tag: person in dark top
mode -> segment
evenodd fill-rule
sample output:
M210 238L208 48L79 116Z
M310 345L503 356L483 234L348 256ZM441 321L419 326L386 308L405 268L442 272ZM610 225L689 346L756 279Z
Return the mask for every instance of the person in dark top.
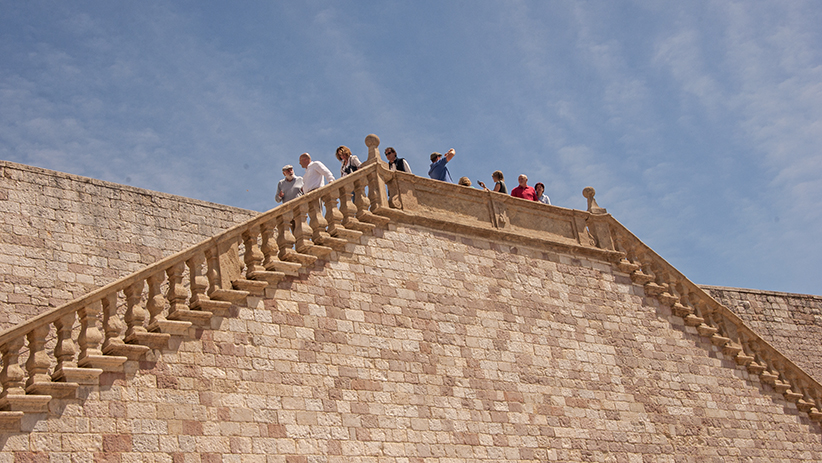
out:
M497 170L492 173L492 178L495 182L495 185L493 191L505 194L509 193L508 192L506 186L504 182L504 176L502 172ZM479 181L477 182L483 189L488 190L483 181Z
M400 171L412 174L411 168L407 162L404 158L398 158L395 150L392 146L385 149L385 155L389 162L389 170L396 171Z

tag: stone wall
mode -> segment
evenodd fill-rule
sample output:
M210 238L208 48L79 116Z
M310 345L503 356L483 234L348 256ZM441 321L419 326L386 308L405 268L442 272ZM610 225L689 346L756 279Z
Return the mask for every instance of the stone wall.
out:
M254 216L255 212L4 161L0 161L0 331L113 281L160 259L210 237L223 230Z
M264 298L252 298L230 318L212 320L212 330L193 330L190 337L173 336L170 349L154 351L142 362L128 362L125 374L104 374L102 386L83 386L77 399L52 402L50 415L25 415L23 432L2 436L0 461L107 461L332 463L341 462L609 461L822 461L821 428L709 342L643 293L643 288L608 262L486 239L394 223L311 268L268 289Z
M788 356L791 360L810 374L818 381L822 379L822 366L818 363L822 356L822 297L816 296L713 286L701 286L714 298L731 309L761 336L768 342Z

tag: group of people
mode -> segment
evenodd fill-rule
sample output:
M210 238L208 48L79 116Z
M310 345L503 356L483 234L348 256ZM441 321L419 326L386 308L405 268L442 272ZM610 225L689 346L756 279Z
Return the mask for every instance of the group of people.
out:
M284 177L278 184L275 198L277 202L286 202L325 185L326 182L333 182L335 178L329 169L321 161L312 161L310 154L304 153L299 156L299 164L306 170L302 177L294 175L293 165L285 165L282 170ZM544 203L551 204L548 196L544 194L545 188L543 183L537 183L534 187L528 186L528 176L522 173L518 178L518 186L511 190L511 196ZM443 155L437 152L431 153L430 158L431 163L428 174L430 178L441 181L452 182L451 176L446 164L457 155L453 147ZM341 164L340 171L340 177L353 173L360 167L361 163L357 156L352 154L350 149L345 146L339 146L336 151L336 157ZM384 152L389 164L389 169L408 173L412 173L410 166L405 159L397 157L397 151L392 147L387 147ZM476 183L485 190L508 194L504 179L504 174L497 169L491 175L495 185L491 191L481 180ZM471 186L471 181L467 177L463 177L458 180L459 185Z
M521 174L518 178L518 186L511 191L511 196L544 203L550 205L550 199L545 193L545 187L543 183L539 182L533 188L527 185L528 179L527 175ZM430 157L431 163L429 171L429 177L436 180L452 182L450 174L447 167L447 163L451 161L456 154L453 148L444 155L437 152L432 153ZM497 170L492 173L492 178L495 183L493 190L500 193L507 194L508 192L504 180L504 176L501 171ZM457 183L464 186L473 185L468 177L461 177ZM487 191L490 191L482 181L477 181L478 185Z
M302 153L299 158L299 165L305 169L303 177L294 175L294 169L292 165L285 165L282 169L284 178L279 181L275 198L277 202L286 202L334 181L335 177L327 167L320 161L313 161L309 153ZM357 156L352 154L351 150L345 146L339 146L336 151L336 158L341 162L340 173L340 178L357 171L361 164ZM398 158L396 152L392 146L385 149L385 154L389 161L389 169L412 173L409 164L402 158Z

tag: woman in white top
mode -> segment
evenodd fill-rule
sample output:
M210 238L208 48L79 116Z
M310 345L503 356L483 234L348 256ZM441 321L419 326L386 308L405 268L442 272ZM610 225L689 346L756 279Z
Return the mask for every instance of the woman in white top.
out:
M349 148L345 146L339 146L336 151L336 158L341 161L341 165L340 176L342 177L356 171L359 167L361 163L357 156L352 154Z

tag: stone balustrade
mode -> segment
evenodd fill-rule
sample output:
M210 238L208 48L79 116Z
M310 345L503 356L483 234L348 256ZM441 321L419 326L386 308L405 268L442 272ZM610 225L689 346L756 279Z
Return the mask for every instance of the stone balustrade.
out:
M126 361L139 359L151 349L164 349L172 335L185 335L191 326L208 327L213 316L228 316L233 303L242 303L248 295L261 296L266 287L330 254L333 249L342 250L349 241L357 241L361 235L387 223L390 219L373 214L387 203L378 163L372 162L355 173L271 210L200 243L0 334L3 367L1 372L0 425L13 427L24 412L46 412L50 399L71 396L80 384L93 384L104 371L121 371Z
M608 215L608 222L615 246L620 255L615 261L621 271L630 275L633 282L642 285L647 295L656 298L660 304L670 308L673 315L682 318L684 325L691 327L700 335L708 338L723 356L767 384L775 391L815 421L822 422L822 386L809 375L749 328L736 314L718 302L689 280L643 243L616 220Z
M378 152L379 139L371 134L365 139L370 155L358 171L264 213L196 245L0 334L3 367L0 373L0 426L7 426L26 412L45 412L52 397L69 397L80 384L93 384L104 371L121 371L126 361L139 359L150 350L166 347L171 336L189 333L191 327L208 327L213 316L230 316L232 304L241 304L249 295L262 296L265 288L326 257L392 219L545 248L557 248L610 261L657 300L701 336L707 337L723 355L762 380L815 421L822 421L822 386L746 326L735 314L714 300L640 241L596 203L593 187L582 192L589 202L587 211L550 206L488 191L458 186L387 169Z

